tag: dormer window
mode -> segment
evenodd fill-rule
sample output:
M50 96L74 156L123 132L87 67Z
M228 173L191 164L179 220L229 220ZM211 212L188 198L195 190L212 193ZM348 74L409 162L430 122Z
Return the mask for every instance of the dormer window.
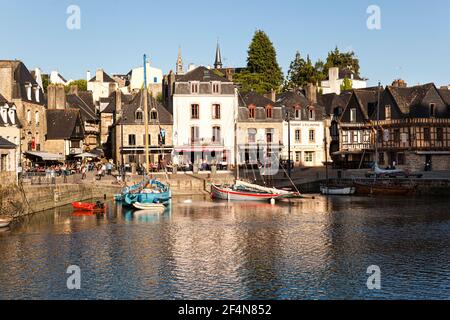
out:
M10 121L12 125L15 125L16 123L16 112L15 108L10 108L8 111Z
M220 82L213 82L212 85L212 93L215 94L219 94L220 92Z
M435 103L430 103L430 115L431 117L435 117L436 113L435 115Z
M294 109L294 115L295 119L300 119L301 117L301 108L300 106L296 106L292 109Z
M273 118L273 107L271 105L267 105L269 106L266 106L266 118L270 119Z
M139 110L136 110L136 114L135 115L136 121L143 121L144 119L144 111L143 113L141 109L137 109Z
M24 86L26 87L27 99L27 100L31 101L32 99L32 87L31 83L28 83Z
M191 94L198 94L199 92L199 83L197 82L191 82L190 87L191 85Z
M386 120L390 120L392 115L391 114L391 107L390 105L386 105L385 108L385 118Z
M308 118L310 121L314 121L315 119L315 111L313 107L310 107L308 111Z
M158 116L157 110L153 108L150 113L150 119L153 120L157 120Z
M350 122L356 122L356 108L351 108L350 111Z
M5 108L1 107L0 111L0 115L2 119L3 122L6 123L7 123L7 110Z
M35 97L35 101L38 102L40 102L40 93L39 88L38 86L34 88Z
M248 118L251 119L255 119L256 109L257 108L253 105L252 105L248 107L248 113L249 111Z

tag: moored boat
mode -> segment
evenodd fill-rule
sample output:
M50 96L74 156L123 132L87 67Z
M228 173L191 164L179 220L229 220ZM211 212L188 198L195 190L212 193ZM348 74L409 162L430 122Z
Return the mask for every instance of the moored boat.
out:
M394 183L379 181L374 181L372 182L353 182L356 189L356 194L363 194L368 195L366 194L383 195L408 195L414 193L418 185L412 184L406 184Z
M324 185L320 187L320 190L323 195L351 195L355 193L356 189L355 187L351 186L328 186Z
M76 211L81 211L100 212L104 212L105 210L104 205L100 203L96 203L78 202L74 202L73 201L72 206Z
M140 210L156 210L165 209L166 207L166 205L162 203L145 203L135 202L134 204L133 202L133 207Z
M125 205L131 206L135 203L151 204L158 203L163 203L169 201L171 198L171 192L169 186L157 180L148 180L143 183L142 182L138 184L138 188L133 187L131 192L124 194L123 200Z

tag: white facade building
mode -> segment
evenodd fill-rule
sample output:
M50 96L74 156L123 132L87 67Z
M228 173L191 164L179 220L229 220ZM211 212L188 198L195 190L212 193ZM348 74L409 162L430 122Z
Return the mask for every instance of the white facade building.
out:
M177 77L174 86L174 92L172 97L173 111L173 122L174 162L183 163L234 164L235 126L235 120L237 112L237 92L233 83L225 78L219 76L212 71L204 67L198 67L183 75Z
M288 141L290 141L290 158L293 162L295 166L306 167L314 167L323 166L325 161L325 145L324 145L325 131L324 108L316 103L311 103L303 94L291 92L287 92L282 94L278 97L277 102L283 105L285 114L288 112L290 121L290 130L288 121L286 121L287 115L283 124L283 139L284 143L283 147L282 158L286 160L289 158L289 148Z
M348 69L344 69L340 70L337 66L329 69L328 74L328 80L322 81L320 90L321 89L323 94L335 93L339 95L341 92L341 85L343 84L345 77L351 81L353 89L359 89L367 87L367 81L356 76L352 70Z
M100 99L101 98L108 98L114 91L118 89L118 83L107 74L101 69L97 69L95 78L90 79L90 71L87 72L87 90L92 92L94 101L98 108Z
M146 69L147 77L147 85L152 91L157 92L161 92L162 89L157 89L162 87L163 74L162 70L151 66L150 62L147 62ZM144 82L144 67L139 67L131 70L129 74L130 74L130 89L131 91L135 90L139 90L143 88Z
M49 80L51 84L60 84L67 85L73 80L66 80L57 70L55 71L51 71Z

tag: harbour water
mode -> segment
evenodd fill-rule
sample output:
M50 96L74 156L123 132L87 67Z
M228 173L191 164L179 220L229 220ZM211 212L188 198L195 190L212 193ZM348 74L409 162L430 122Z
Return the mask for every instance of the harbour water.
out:
M70 206L56 209L34 215L15 225L7 232L0 232L0 299L286 299L450 299L450 200L420 198L414 199L361 197L343 197L304 199L278 204L213 202L202 196L194 198L175 198L170 209L162 215L140 214L125 210L111 202L105 216L74 215ZM67 290L67 267L75 264L81 268L81 290ZM367 268L372 265L380 266L381 274L381 290L367 289Z

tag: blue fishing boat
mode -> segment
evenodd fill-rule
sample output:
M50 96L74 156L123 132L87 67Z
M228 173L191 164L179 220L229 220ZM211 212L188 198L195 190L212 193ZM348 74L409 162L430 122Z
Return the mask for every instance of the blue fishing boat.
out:
M167 203L171 198L171 192L169 186L157 180L150 180L146 179L141 182L124 190L123 195L123 204L129 206L133 206L134 203L149 204L163 204Z

